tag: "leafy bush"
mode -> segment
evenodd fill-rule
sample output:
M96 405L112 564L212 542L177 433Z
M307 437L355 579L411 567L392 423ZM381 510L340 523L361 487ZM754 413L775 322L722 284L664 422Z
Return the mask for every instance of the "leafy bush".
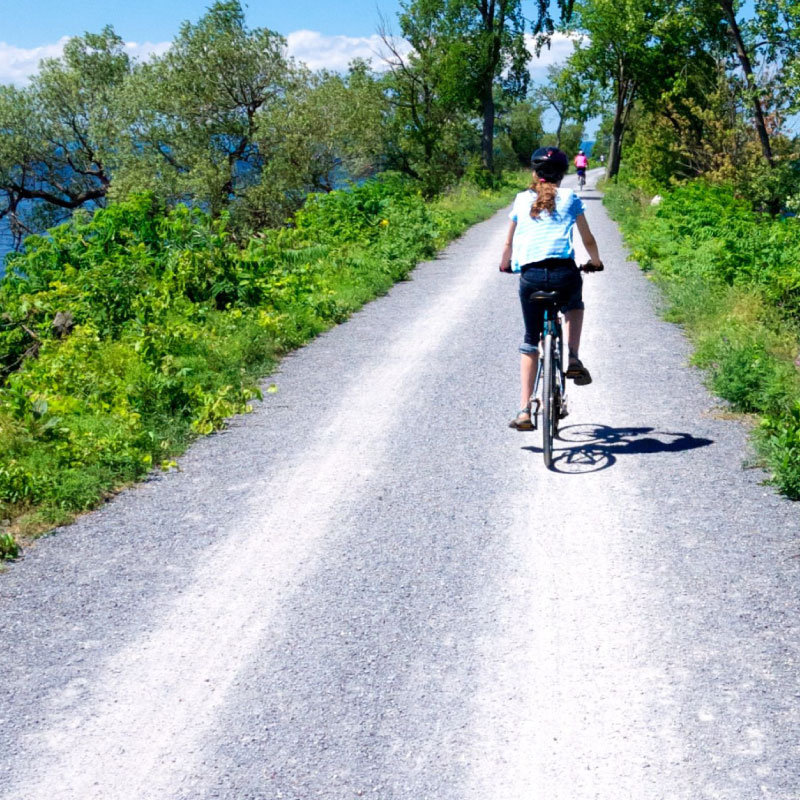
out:
M756 437L761 450L765 455L774 472L774 483L782 493L794 500L800 500L800 402L797 402L788 412L777 415L767 415L763 419Z
M415 265L460 230L475 206L484 217L509 199L508 186L493 194L470 191L458 202L430 207L409 182L391 175L342 191L310 196L290 228L265 231L241 244L230 235L226 218L212 219L202 211L181 206L169 211L147 194L88 215L76 215L71 222L27 240L24 252L10 255L0 291L0 518L15 518L23 528L45 528L95 504L103 495L172 459L192 436L218 430L230 415L247 411L259 393L258 380L282 353L305 342L408 275Z
M651 270L667 297L667 318L685 325L696 346L695 361L708 371L710 387L740 412L762 415L762 424L756 442L773 472L776 485L788 496L800 498L800 428L797 409L800 398L800 374L795 364L799 348L797 322L800 315L800 220L777 219L755 212L729 188L696 180L664 195L662 203L654 208L624 181L608 189L605 199L612 214L619 220L634 256L645 269Z
M19 557L21 550L14 537L10 534L0 534L0 561L7 560L12 560Z

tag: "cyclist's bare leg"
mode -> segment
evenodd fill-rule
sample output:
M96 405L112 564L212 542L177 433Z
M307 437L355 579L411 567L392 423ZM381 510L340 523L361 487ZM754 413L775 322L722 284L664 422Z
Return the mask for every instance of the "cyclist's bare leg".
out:
M584 309L574 309L566 312L564 316L565 320L565 330L568 344L569 354L577 357L579 351L584 314Z
M519 409L524 409L528 407L534 384L538 362L538 354L532 354L522 353L520 363L520 372L521 392Z

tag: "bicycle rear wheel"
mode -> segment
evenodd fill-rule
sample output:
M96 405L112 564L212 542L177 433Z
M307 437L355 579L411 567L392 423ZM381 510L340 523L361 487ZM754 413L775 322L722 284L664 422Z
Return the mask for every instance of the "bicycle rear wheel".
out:
M556 431L558 410L556 406L556 382L554 369L553 346L553 335L549 333L544 337L543 348L542 401L543 456L545 465L550 468L552 461L553 442Z

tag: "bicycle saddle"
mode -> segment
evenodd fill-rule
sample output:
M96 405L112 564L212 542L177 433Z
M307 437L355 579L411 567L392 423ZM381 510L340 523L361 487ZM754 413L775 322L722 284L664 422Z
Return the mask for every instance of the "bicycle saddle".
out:
M559 297L559 293L555 291L550 292L542 291L535 291L530 294L529 297L530 300L539 301L554 301Z

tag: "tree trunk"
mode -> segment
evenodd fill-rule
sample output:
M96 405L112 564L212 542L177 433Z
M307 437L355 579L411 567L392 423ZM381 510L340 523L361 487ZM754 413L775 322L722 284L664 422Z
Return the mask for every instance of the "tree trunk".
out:
M626 106L627 88L624 80L621 76L618 81L614 120L612 126L612 132L606 177L612 179L618 174L621 160L622 139L628 114Z
M561 135L563 124L563 116L559 113L559 118L556 134L556 147L560 149L561 147Z
M615 177L619 171L621 158L622 138L624 130L619 112L616 112L613 125L611 141L609 150L608 163L606 177L610 179Z
M626 76L625 66L621 62L618 67L618 73L616 81L616 97L615 114L612 129L612 135L609 154L609 162L606 174L606 178L614 178L618 174L621 160L623 138L635 100L638 88L638 84Z
M774 159L764 117L763 111L753 75L752 65L739 28L731 0L719 0L730 28L731 36L734 42L738 58L745 77L747 89L751 97L755 118L755 124L764 157L770 166L774 166Z
M491 84L490 83L489 89L484 96L483 103L483 126L481 144L483 167L491 173L493 170L493 139L494 129L495 107Z

